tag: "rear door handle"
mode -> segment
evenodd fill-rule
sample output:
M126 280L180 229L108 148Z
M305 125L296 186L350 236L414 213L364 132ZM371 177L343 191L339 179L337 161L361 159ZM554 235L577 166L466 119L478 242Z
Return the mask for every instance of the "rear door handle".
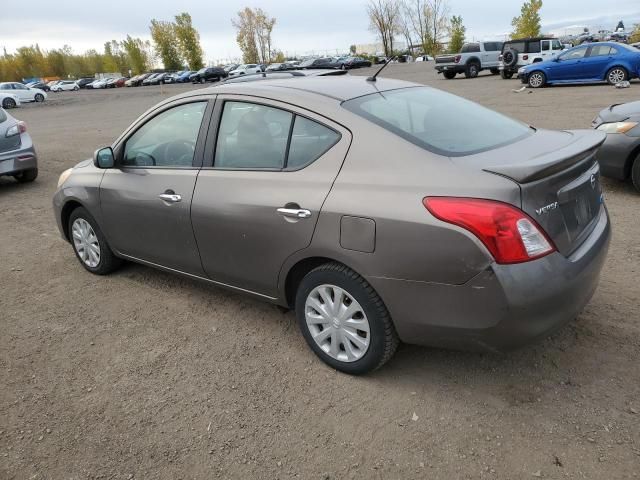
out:
M177 203L181 201L182 199L181 195L173 193L163 193L158 196L160 199L166 202L171 203Z
M292 218L303 219L308 218L312 215L310 211L305 209L285 208L278 208L277 211L280 214L286 217Z

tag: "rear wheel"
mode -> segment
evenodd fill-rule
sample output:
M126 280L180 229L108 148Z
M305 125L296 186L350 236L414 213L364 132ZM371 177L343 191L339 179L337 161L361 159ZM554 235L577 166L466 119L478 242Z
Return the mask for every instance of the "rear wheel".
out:
M376 292L366 280L346 266L336 263L328 263L313 270L304 277L296 293L296 314L299 326L309 346L325 363L338 370L351 374L363 374L379 368L392 357L399 343L398 337L386 307Z
M546 83L546 77L544 73L540 71L534 71L529 75L528 79L528 83L530 87L535 88L539 88L543 87Z
M27 183L32 182L37 178L38 174L38 170L39 169L35 168L33 169L25 170L20 172L20 173L15 174L14 177L18 182L23 183Z
M84 268L90 272L99 275L104 275L110 273L115 270L121 265L122 261L115 256L107 243L106 239L95 221L86 209L82 207L78 207L70 214L68 229L68 236L72 244L76 256Z
M500 72L498 68L491 68L490 71L491 74L494 75L498 75Z
M467 78L476 78L478 75L480 71L480 65L474 62L472 62L466 65L465 76Z
M632 166L631 175L631 179L634 186L639 193L640 191L640 153L636 158Z
M606 77L607 82L612 85L628 80L628 72L622 67L613 67L607 72Z
M38 102L39 103L44 101L44 96L42 94L38 93L39 94L36 94L34 98L36 102Z
M513 76L513 72L502 70L500 73L502 79L511 79Z
M8 109L14 108L16 107L16 103L14 99L10 98L5 98L3 101L3 105L2 103L3 108Z
M449 80L455 78L456 74L456 72L452 71L445 71L444 73L444 77Z

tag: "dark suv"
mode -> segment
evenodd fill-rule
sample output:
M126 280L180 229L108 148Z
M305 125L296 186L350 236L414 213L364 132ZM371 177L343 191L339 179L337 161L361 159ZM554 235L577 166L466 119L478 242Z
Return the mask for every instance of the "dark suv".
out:
M228 73L222 68L218 67L206 67L201 69L197 72L189 76L189 78L192 83L204 83L209 81L214 82L228 77Z

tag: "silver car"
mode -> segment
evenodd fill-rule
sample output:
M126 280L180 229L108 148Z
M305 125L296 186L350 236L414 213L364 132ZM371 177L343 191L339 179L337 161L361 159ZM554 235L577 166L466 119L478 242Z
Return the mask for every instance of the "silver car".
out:
M37 177L38 173L38 165L36 152L31 138L27 131L27 127L25 123L16 119L9 114L4 109L0 108L0 176L12 176L18 181L22 183L34 181Z
M577 316L594 293L608 248L611 228L601 192L599 167L594 155L606 136L598 131L546 131L533 128L458 97L427 87L394 80L343 76L276 80L222 85L190 92L164 101L143 114L113 144L61 175L53 201L57 223L84 268L95 274L108 274L126 259L241 292L295 310L300 329L312 350L331 367L356 375L370 371L389 361L400 342L468 349L505 350L544 336Z

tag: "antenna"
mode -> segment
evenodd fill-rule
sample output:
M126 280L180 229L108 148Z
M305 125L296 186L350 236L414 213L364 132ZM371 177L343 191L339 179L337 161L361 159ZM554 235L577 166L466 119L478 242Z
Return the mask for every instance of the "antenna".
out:
M396 56L392 56L394 57L390 57L374 75L367 78L366 81L371 82L376 82L376 78L381 71L393 60L397 58Z

